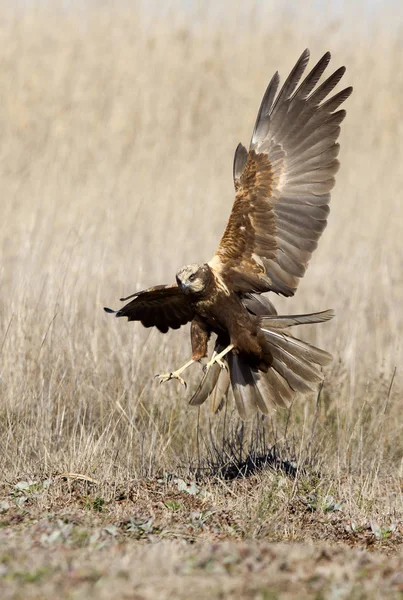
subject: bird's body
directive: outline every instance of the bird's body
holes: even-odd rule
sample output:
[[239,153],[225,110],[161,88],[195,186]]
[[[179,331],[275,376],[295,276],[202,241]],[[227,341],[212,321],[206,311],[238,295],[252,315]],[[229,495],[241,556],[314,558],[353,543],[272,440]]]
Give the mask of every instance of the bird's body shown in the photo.
[[[258,365],[265,370],[270,366],[271,357],[267,343],[259,325],[259,317],[251,313],[243,304],[239,295],[231,291],[208,264],[187,266],[180,270],[177,277],[179,288],[184,290],[195,313],[195,317],[192,322],[193,360],[199,360],[207,356],[207,343],[212,332],[216,334],[221,345],[232,345],[234,353],[240,353],[248,357],[248,361],[252,364]],[[192,287],[186,287],[182,282],[181,277],[190,272],[196,274],[196,290],[199,286],[201,290],[192,292]]]
[[179,370],[160,376],[161,382],[176,378],[184,383],[180,375],[185,368],[207,356],[208,341],[212,333],[217,336],[213,356],[206,366],[204,375],[190,403],[197,406],[209,398],[213,411],[219,410],[231,385],[240,417],[247,418],[257,409],[268,414],[271,405],[286,406],[296,391],[305,392],[312,390],[324,378],[318,366],[327,364],[331,358],[329,354],[286,333],[288,327],[300,324],[322,322],[332,318],[333,311],[304,315],[278,316],[273,305],[262,293],[273,292],[287,296],[293,295],[327,222],[330,194],[339,165],[337,158],[339,147],[336,143],[345,111],[336,109],[350,94],[353,88],[347,88],[324,101],[340,80],[345,71],[344,67],[338,69],[317,88],[317,83],[329,63],[330,54],[326,53],[297,88],[308,61],[309,52],[305,50],[278,94],[278,73],[273,77],[262,100],[248,152],[240,143],[235,152],[233,175],[236,194],[230,218],[215,255],[208,263],[187,265],[177,272],[176,284],[151,288],[130,296],[131,302],[118,311],[106,310],[141,322],[146,327],[155,326],[164,333],[191,321],[192,358]]

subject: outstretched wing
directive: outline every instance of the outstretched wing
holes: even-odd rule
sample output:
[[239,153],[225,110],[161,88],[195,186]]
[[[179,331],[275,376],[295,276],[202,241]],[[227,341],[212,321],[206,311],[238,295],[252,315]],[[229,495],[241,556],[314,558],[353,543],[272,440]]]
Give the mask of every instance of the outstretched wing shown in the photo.
[[139,321],[146,327],[156,326],[162,333],[166,333],[169,328],[176,329],[190,321],[194,318],[194,311],[187,298],[180,290],[176,284],[172,285],[159,285],[137,293],[125,298],[121,298],[121,302],[133,298],[130,302],[121,309],[117,311],[107,308],[103,309],[109,313],[115,313],[117,317],[127,317],[129,321]]
[[309,59],[309,51],[305,50],[276,97],[279,80],[278,72],[274,75],[263,97],[251,141],[249,152],[240,144],[236,150],[233,169],[236,195],[230,218],[216,253],[209,264],[231,289],[238,292],[258,292],[272,291],[288,296],[293,295],[301,278],[304,274],[311,256],[326,225],[329,208],[330,192],[335,182],[334,176],[340,166],[337,157],[340,148],[336,141],[340,132],[340,124],[345,116],[345,110],[337,110],[353,91],[348,87],[324,102],[345,73],[344,66],[338,69],[318,87],[314,89],[330,60],[330,53],[326,53],[297,88]]

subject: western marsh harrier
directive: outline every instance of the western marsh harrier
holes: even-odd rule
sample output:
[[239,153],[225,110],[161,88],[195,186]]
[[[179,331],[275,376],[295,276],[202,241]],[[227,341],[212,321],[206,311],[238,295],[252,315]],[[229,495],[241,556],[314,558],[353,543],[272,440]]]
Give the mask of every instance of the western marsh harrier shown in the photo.
[[320,368],[332,359],[329,354],[286,333],[287,328],[296,325],[327,321],[335,315],[331,310],[306,315],[278,316],[273,305],[262,293],[271,292],[289,297],[294,294],[327,223],[330,195],[339,165],[337,158],[339,146],[336,142],[346,112],[338,108],[352,93],[351,86],[328,98],[345,72],[345,67],[339,68],[318,87],[318,82],[330,60],[330,52],[324,55],[299,85],[309,59],[309,51],[305,50],[278,93],[279,75],[275,74],[269,84],[259,110],[249,149],[239,144],[235,152],[233,173],[236,196],[229,219],[215,255],[206,264],[189,264],[176,273],[176,284],[155,286],[121,300],[132,300],[118,311],[106,310],[131,321],[140,321],[146,327],[156,326],[163,333],[191,322],[192,358],[178,370],[159,376],[161,382],[175,378],[184,383],[181,373],[193,363],[207,356],[208,341],[212,332],[217,336],[213,355],[204,367],[204,374],[198,388],[190,401],[190,405],[200,405],[209,398],[212,410],[216,411],[222,406],[226,393],[231,385],[239,415],[246,420],[258,409],[266,415],[272,406],[287,406],[295,393],[313,391],[323,378]]

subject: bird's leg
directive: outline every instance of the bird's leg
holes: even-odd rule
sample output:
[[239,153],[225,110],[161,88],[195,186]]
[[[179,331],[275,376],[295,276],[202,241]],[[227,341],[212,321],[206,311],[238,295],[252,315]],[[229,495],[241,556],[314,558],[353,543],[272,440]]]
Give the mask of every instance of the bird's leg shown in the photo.
[[203,371],[206,373],[210,368],[213,364],[217,363],[219,364],[221,368],[226,369],[227,367],[226,365],[221,359],[227,354],[234,348],[234,344],[230,344],[221,352],[212,356],[211,360],[207,362],[205,366],[203,367]]
[[154,377],[159,379],[160,383],[166,382],[170,380],[175,379],[179,380],[179,382],[185,386],[186,389],[187,385],[183,378],[180,375],[181,373],[195,362],[197,362],[198,361],[194,359],[190,359],[190,360],[177,370],[173,372],[162,374],[158,374]]

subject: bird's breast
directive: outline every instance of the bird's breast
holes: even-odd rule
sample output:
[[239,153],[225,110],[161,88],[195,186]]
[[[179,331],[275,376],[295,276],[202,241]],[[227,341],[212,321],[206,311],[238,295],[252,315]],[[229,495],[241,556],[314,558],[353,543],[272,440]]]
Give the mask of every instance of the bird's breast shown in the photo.
[[196,313],[207,323],[211,330],[217,333],[230,331],[234,325],[240,322],[244,318],[248,319],[249,315],[235,294],[229,296],[217,289],[216,292],[205,299],[197,302],[195,306]]

